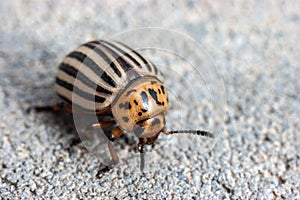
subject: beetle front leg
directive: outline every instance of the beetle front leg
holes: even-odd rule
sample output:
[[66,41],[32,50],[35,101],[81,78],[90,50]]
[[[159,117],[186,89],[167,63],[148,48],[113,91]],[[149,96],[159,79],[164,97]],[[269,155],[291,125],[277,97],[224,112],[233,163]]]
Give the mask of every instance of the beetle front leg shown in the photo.
[[107,165],[103,163],[100,164],[99,169],[96,175],[98,177],[103,174],[109,171],[116,165],[119,163],[119,158],[116,152],[113,148],[112,144],[109,140],[108,144],[108,148],[112,158],[109,164]]
[[147,143],[147,145],[152,145],[150,146],[154,147],[154,145],[157,139],[159,134],[156,134],[156,135],[146,138],[139,138],[138,149],[138,150],[140,153],[140,168],[141,172],[143,172],[145,163],[145,159],[144,154],[145,154],[144,147]]
[[[110,153],[112,159],[111,160],[109,164],[107,165],[103,163],[100,164],[99,169],[96,175],[98,177],[102,174],[107,172],[111,169],[116,165],[119,163],[119,158],[116,152],[113,147],[112,142],[119,138],[123,133],[123,132],[119,127],[115,127],[110,133],[108,139],[111,141],[108,141],[108,149]],[[100,125],[98,126],[93,125],[93,127],[101,127]]]
[[140,169],[142,173],[144,169],[145,160],[144,155],[145,154],[144,150],[144,146],[147,140],[144,139],[146,138],[139,138],[138,149],[138,150],[140,153]]

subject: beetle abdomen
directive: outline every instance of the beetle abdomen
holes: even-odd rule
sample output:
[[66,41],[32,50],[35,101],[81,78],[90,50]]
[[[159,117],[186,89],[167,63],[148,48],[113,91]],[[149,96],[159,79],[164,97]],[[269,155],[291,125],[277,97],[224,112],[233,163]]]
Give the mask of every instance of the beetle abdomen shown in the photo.
[[154,64],[134,50],[121,43],[113,41],[106,41],[100,40],[86,43],[80,46],[66,56],[62,63],[60,64],[56,79],[56,89],[59,96],[66,101],[89,111],[98,111],[104,109],[109,106],[116,96],[120,89],[125,88],[130,81],[138,76],[150,75],[154,76],[161,75],[158,71]]

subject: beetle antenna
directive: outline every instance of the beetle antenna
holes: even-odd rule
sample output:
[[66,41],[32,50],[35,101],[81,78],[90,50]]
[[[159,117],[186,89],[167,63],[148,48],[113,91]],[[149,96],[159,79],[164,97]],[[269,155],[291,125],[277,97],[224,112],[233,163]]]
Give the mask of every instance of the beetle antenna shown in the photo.
[[178,130],[170,131],[162,130],[163,133],[167,135],[174,134],[183,133],[190,134],[194,134],[207,137],[211,138],[215,138],[214,134],[211,133],[207,131],[201,130]]

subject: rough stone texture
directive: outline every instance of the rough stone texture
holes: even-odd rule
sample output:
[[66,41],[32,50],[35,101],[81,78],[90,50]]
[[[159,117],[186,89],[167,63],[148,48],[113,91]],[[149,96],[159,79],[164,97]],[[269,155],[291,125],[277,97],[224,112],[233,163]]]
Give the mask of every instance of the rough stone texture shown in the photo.
[[[88,198],[109,199],[116,197],[123,199],[272,199],[300,199],[300,138],[299,134],[300,96],[299,39],[300,1],[267,1],[252,3],[245,1],[228,1],[224,4],[193,1],[167,1],[163,3],[156,1],[115,1],[103,1],[65,1],[61,3],[54,1],[27,1],[23,3],[15,1],[1,1],[0,6],[0,121],[0,198],[7,199],[51,198],[56,199],[84,199]],[[217,143],[209,153],[203,154],[192,148],[183,150],[174,143],[164,147],[164,152],[154,152],[158,158],[155,164],[159,166],[142,176],[139,171],[129,166],[139,157],[123,159],[119,166],[100,178],[95,177],[99,163],[81,144],[72,145],[72,141],[77,138],[69,116],[59,116],[49,113],[26,113],[25,109],[32,105],[47,105],[58,101],[53,88],[56,67],[66,53],[78,45],[89,40],[108,37],[123,31],[145,26],[158,26],[182,32],[192,37],[203,46],[214,61],[222,75],[222,80],[226,91],[226,115],[218,117],[224,118],[223,131],[219,136]],[[171,121],[175,121],[178,117],[176,110],[168,116]],[[189,108],[189,103],[183,101],[181,107]],[[207,118],[216,118],[213,112]],[[181,80],[173,80],[177,84]]]

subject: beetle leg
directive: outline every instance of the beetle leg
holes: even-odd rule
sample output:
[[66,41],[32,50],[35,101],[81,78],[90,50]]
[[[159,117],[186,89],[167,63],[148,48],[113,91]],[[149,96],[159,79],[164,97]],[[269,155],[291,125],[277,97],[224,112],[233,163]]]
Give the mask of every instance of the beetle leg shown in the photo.
[[152,150],[155,148],[155,144],[154,142],[151,146]]
[[151,137],[145,138],[139,138],[138,149],[138,150],[140,153],[140,161],[141,159],[140,168],[141,172],[143,172],[145,163],[144,153],[145,155],[144,146],[145,144],[150,145],[151,145],[153,149],[154,147],[155,142],[157,139],[159,134],[157,134]]
[[[106,131],[105,133],[109,140],[112,142],[119,138],[123,133],[123,131],[118,127],[116,127],[111,131],[107,133]],[[106,129],[111,127],[115,125],[116,123],[113,121],[103,121],[96,123],[91,126],[94,128]]]
[[145,160],[144,155],[145,154],[144,149],[145,141],[147,141],[143,138],[140,138],[139,141],[138,146],[138,150],[140,153],[140,169],[142,173],[144,169]]
[[115,127],[111,132],[111,136],[110,140],[113,141],[114,141],[120,137],[123,133],[123,132],[119,127]]
[[[119,162],[119,158],[116,152],[113,148],[112,143],[110,140],[108,143],[108,148],[112,158],[110,165],[111,166],[117,165]],[[123,133],[123,131],[118,127],[117,127],[113,129],[111,133],[111,137],[113,141],[120,137]]]
[[[119,127],[115,127],[111,132],[108,139],[111,141],[108,141],[108,148],[112,158],[112,164],[114,165],[118,164],[119,160],[118,156],[114,149],[113,150],[112,142],[119,138],[123,133],[123,132]],[[103,124],[101,123],[97,124],[95,124],[94,123],[93,128],[97,127],[95,128],[104,128],[101,125]]]
[[96,177],[101,177],[99,176],[107,172],[111,169],[110,166],[106,165],[102,163],[100,163],[98,173],[97,171]]
[[98,177],[103,174],[107,172],[113,168],[113,166],[117,165],[119,162],[119,158],[116,152],[113,148],[112,144],[109,140],[108,144],[108,148],[111,155],[112,159],[108,165],[104,164],[105,163],[100,163],[99,169],[96,175]]
[[99,169],[96,175],[98,177],[103,174],[107,172],[113,168],[113,167],[119,163],[119,158],[116,152],[113,148],[112,144],[109,140],[108,144],[108,148],[111,155],[112,159],[108,165],[104,164],[105,163],[100,163]]
[[[106,165],[103,163],[100,164],[99,169],[96,175],[96,176],[100,176],[102,174],[107,172],[111,169],[116,165],[119,163],[119,158],[116,152],[113,148],[112,142],[120,137],[123,133],[123,131],[118,127],[116,127],[111,131],[110,136],[108,139],[111,141],[108,141],[108,148],[112,159],[108,165]],[[96,126],[92,125],[94,126],[92,127],[98,127]]]
[[112,159],[110,166],[111,165],[117,165],[119,162],[119,158],[115,150],[114,150],[111,142],[108,142],[108,148],[110,152]]

